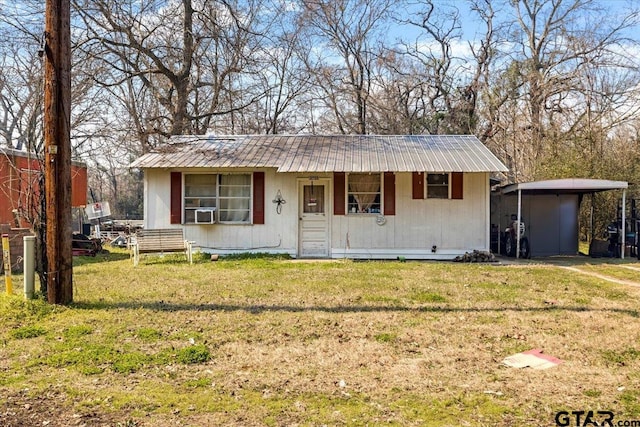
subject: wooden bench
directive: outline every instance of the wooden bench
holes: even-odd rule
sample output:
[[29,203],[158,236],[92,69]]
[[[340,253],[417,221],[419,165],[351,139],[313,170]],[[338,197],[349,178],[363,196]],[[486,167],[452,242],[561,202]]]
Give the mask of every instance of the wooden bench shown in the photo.
[[131,245],[133,252],[134,267],[138,265],[141,254],[149,254],[153,253],[160,254],[176,252],[184,252],[190,264],[193,262],[192,253],[192,246],[193,242],[184,239],[183,230],[180,228],[172,228],[170,229],[145,229],[137,231]]

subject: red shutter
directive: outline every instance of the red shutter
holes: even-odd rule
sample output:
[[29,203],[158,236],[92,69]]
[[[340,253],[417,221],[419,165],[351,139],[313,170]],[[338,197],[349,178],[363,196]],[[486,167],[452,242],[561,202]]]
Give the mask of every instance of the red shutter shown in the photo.
[[253,172],[253,224],[265,224],[265,172]]
[[345,215],[345,182],[346,178],[345,173],[341,172],[334,172],[334,196],[333,205],[334,215]]
[[170,172],[170,224],[180,224],[182,215],[182,172]]
[[463,199],[463,172],[451,172],[451,199]]
[[395,174],[392,172],[384,172],[384,215],[395,215]]
[[413,172],[412,177],[412,199],[424,199],[425,173]]

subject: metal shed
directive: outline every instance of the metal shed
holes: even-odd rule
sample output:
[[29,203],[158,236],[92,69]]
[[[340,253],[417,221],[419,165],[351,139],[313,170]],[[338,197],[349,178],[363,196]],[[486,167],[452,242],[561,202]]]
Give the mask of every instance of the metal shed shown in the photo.
[[[492,224],[497,224],[500,230],[504,230],[504,221],[505,215],[516,214],[518,223],[524,219],[527,224],[532,256],[573,255],[578,254],[578,216],[580,203],[583,195],[612,190],[622,190],[622,205],[625,206],[627,182],[595,179],[575,178],[539,181],[513,184],[503,187],[493,195],[492,210]],[[625,209],[622,209],[622,229],[625,230]],[[516,255],[519,256],[520,239],[518,237]],[[623,232],[621,245],[625,245]]]

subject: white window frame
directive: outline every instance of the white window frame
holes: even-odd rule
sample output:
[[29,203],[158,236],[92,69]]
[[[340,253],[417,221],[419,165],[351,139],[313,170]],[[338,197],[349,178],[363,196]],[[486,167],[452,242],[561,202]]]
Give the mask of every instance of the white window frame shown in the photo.
[[[346,211],[347,215],[380,215],[384,212],[384,208],[383,204],[384,200],[384,173],[366,173],[356,172],[354,173],[347,173],[345,181],[345,195]],[[379,192],[354,192],[350,191],[349,183],[351,175],[363,175],[378,176],[379,180]],[[379,208],[378,212],[357,212],[354,203],[350,202],[351,196],[357,193],[362,194],[374,194],[379,195]]]
[[[253,216],[253,174],[249,173],[230,173],[226,174],[214,172],[210,173],[183,173],[182,192],[182,223],[189,225],[193,224],[196,225],[219,223],[220,224],[251,224]],[[221,200],[242,199],[247,201],[247,221],[224,221],[220,220],[221,214]],[[221,182],[221,177],[228,175],[243,175],[249,177],[249,191],[247,196],[221,196],[221,188],[225,186]],[[189,176],[195,176],[198,175],[206,175],[214,177],[215,185],[215,195],[211,196],[201,196],[195,195],[191,196],[187,196],[187,181]],[[212,211],[212,221],[201,222],[197,222],[196,216],[196,211]],[[198,199],[198,206],[187,206],[187,199]],[[187,221],[187,210],[194,210],[194,219]],[[202,200],[206,201],[204,206]]]
[[[425,173],[425,199],[438,200],[444,200],[451,199],[451,190],[452,192],[451,183],[451,173]],[[443,175],[447,176],[447,184],[446,182],[447,190],[447,197],[429,197],[429,175]],[[431,184],[431,187],[437,187],[441,188],[445,186],[442,184]]]
[[[253,174],[249,173],[234,173],[232,174],[218,174],[218,189],[217,194],[218,198],[217,211],[218,221],[223,224],[252,224]],[[246,200],[247,204],[247,209],[235,209],[229,208],[225,210],[231,212],[237,211],[244,212],[246,211],[247,217],[246,221],[232,221],[228,220],[224,221],[220,220],[223,210],[220,202],[224,199],[229,201],[236,200]],[[230,176],[248,176],[249,180],[248,189],[248,194],[239,196],[235,195],[228,195],[222,196],[221,191],[222,187],[246,187],[246,185],[232,184],[222,184],[223,177],[227,177]]]

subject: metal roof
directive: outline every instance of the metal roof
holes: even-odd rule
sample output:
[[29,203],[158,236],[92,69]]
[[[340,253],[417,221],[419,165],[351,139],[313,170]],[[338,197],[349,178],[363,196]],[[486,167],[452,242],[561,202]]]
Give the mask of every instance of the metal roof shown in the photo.
[[476,136],[432,135],[383,136],[371,135],[332,135],[328,136],[306,135],[253,135],[249,136],[176,136],[171,138],[168,144],[153,152],[144,155],[133,162],[130,167],[147,168],[255,168],[274,167],[280,172],[436,172],[507,172],[507,168]]
[[576,178],[561,179],[538,181],[513,184],[507,186],[502,189],[502,194],[516,193],[519,189],[524,194],[581,194],[628,188],[628,183],[624,181],[616,181],[596,179]]
[[[0,147],[0,155],[8,157],[20,157],[36,161],[44,158],[44,153],[37,153],[20,150],[15,149],[11,148],[6,148]],[[86,169],[87,165],[84,161],[76,160],[72,158],[71,163],[74,167],[75,166]]]

